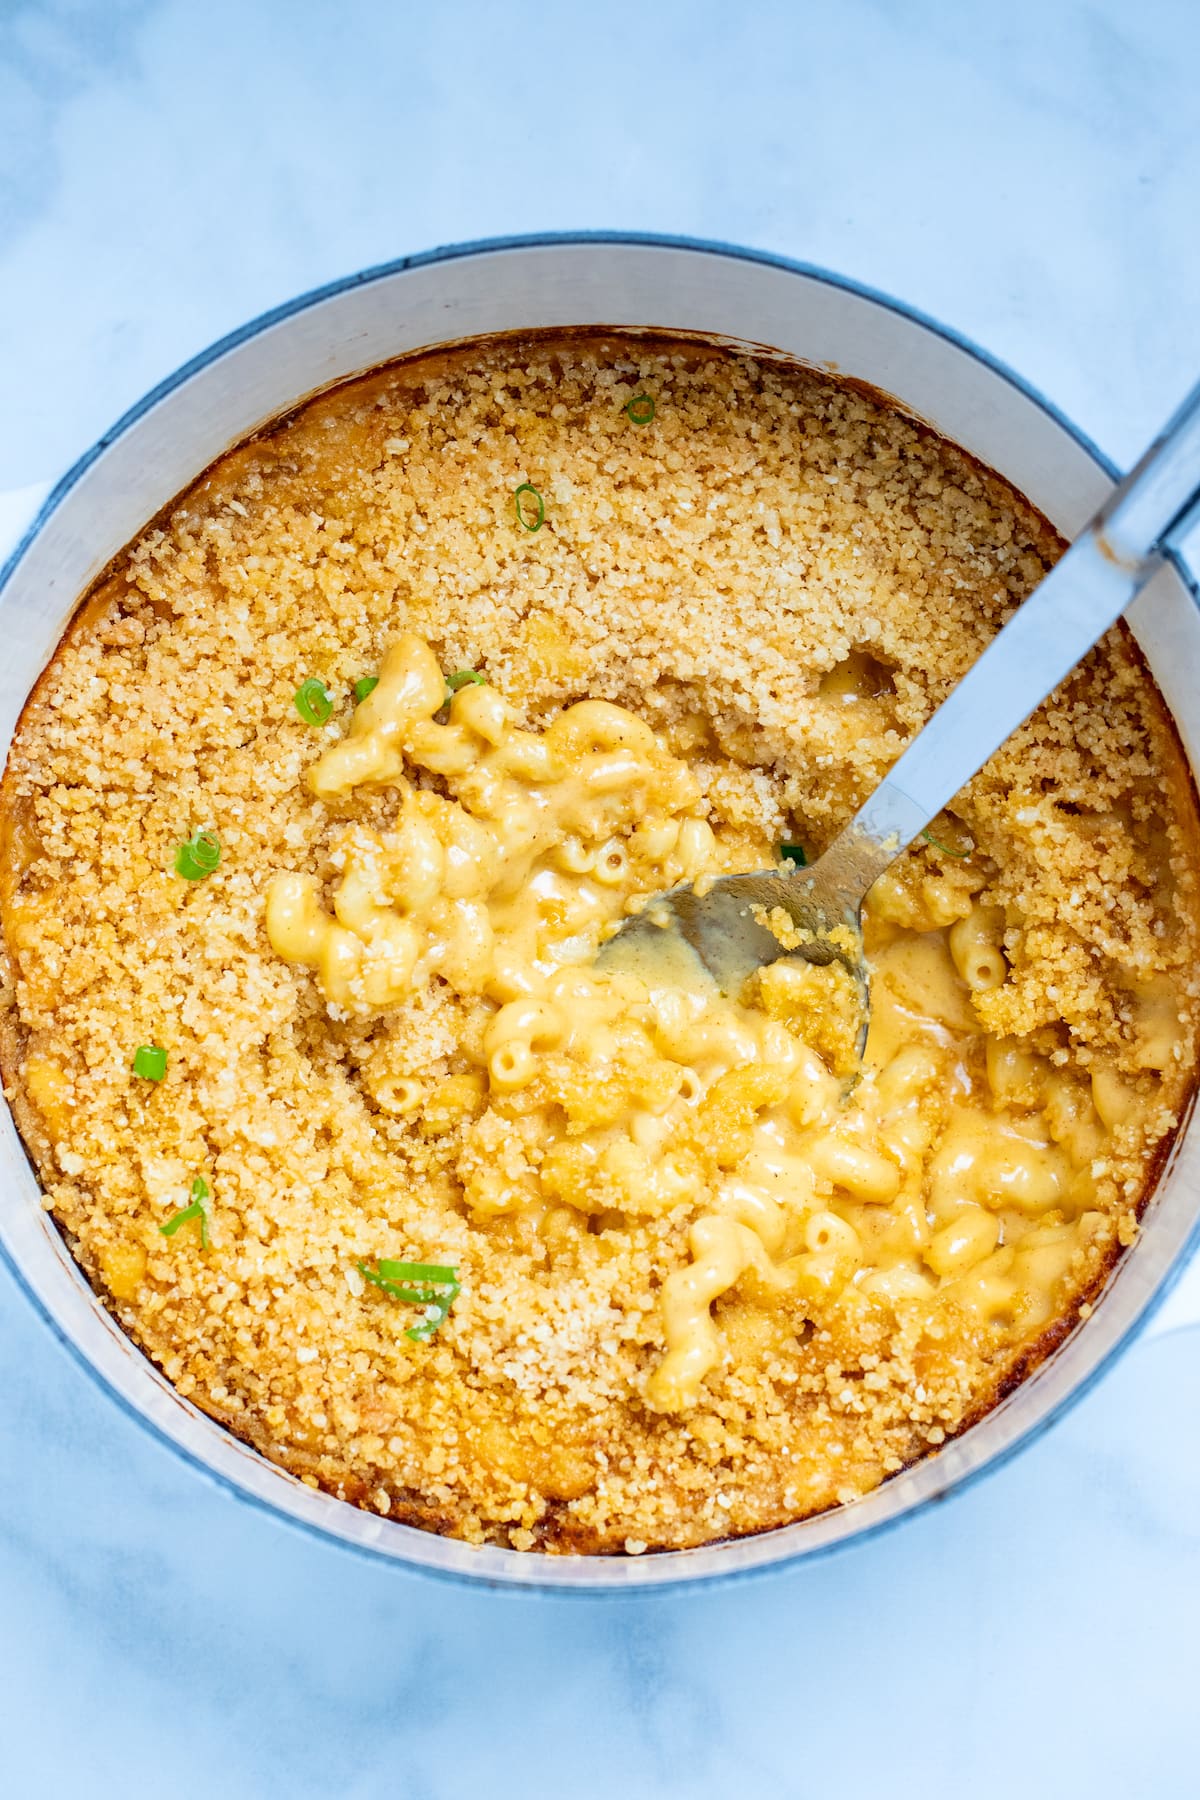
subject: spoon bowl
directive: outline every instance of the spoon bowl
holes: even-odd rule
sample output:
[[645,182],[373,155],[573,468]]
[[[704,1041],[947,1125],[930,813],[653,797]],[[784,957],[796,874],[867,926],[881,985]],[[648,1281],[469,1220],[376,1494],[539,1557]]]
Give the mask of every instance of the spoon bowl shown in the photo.
[[599,953],[598,965],[632,971],[637,966],[707,975],[725,997],[737,1000],[759,968],[789,957],[823,967],[839,961],[850,973],[860,989],[865,1021],[869,986],[861,932],[861,912],[823,872],[823,858],[811,867],[724,876],[708,882],[684,883],[654,897],[645,908],[627,919]]

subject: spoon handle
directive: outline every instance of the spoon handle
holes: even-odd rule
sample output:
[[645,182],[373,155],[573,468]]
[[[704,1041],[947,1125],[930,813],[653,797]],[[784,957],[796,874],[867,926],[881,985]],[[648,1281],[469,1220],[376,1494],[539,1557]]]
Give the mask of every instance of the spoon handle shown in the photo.
[[1081,659],[1160,567],[1164,552],[1200,518],[1200,385],[1196,386],[1143,457],[926,724],[876,790],[820,858],[821,884],[855,907],[872,883]]

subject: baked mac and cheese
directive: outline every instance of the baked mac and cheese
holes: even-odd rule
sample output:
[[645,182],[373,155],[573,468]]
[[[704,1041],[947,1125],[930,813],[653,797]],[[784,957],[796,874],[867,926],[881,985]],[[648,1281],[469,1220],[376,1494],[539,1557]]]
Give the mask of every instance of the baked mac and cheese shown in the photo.
[[820,851],[1059,552],[1053,532],[1004,484],[876,398],[803,372],[696,346],[569,337],[417,359],[336,392],[227,458],[135,543],[88,599],[22,719],[3,788],[6,1084],[53,1209],[98,1291],[183,1393],[305,1480],[385,1515],[516,1548],[641,1551],[760,1529],[853,1499],[970,1423],[1084,1315],[1137,1220],[1194,1084],[1198,925],[1196,808],[1171,725],[1126,633],[1113,632],[873,889],[865,918],[873,1013],[860,1076],[849,978],[784,957],[728,999],[680,960],[595,961],[622,919],[667,887]]

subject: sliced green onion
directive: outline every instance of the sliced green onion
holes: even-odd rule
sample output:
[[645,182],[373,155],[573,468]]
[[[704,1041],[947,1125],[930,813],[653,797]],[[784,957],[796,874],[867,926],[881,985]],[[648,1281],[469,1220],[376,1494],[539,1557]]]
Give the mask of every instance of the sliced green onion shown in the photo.
[[[532,534],[541,528],[545,515],[545,505],[542,495],[532,484],[524,483],[515,489],[514,500],[516,516],[519,525]],[[522,495],[531,495],[536,507],[536,517],[531,524],[522,506]]]
[[185,1224],[198,1217],[202,1222],[202,1242],[204,1225],[204,1210],[200,1202],[194,1202],[176,1212],[169,1220],[159,1227],[160,1234],[170,1238]]
[[177,847],[174,864],[176,872],[185,879],[191,881],[203,880],[218,868],[221,857],[221,844],[215,833],[210,831],[197,831],[191,838]]
[[379,1274],[387,1279],[411,1281],[449,1286],[457,1286],[457,1271],[455,1267],[394,1261],[379,1259],[377,1265]]
[[366,676],[355,682],[353,690],[356,702],[360,703],[368,697],[379,684],[379,676]]
[[414,1342],[421,1342],[429,1340],[445,1322],[449,1314],[455,1294],[443,1299],[433,1299],[426,1308],[426,1316],[420,1325],[407,1328],[405,1335]]
[[396,1299],[426,1307],[426,1317],[420,1324],[406,1329],[406,1336],[417,1342],[429,1340],[445,1321],[461,1288],[455,1267],[404,1262],[380,1259],[375,1270],[361,1260],[355,1265],[363,1277]]
[[655,401],[650,395],[642,393],[633,397],[626,405],[625,411],[632,424],[640,426],[648,425],[654,419],[656,411]]
[[207,1250],[209,1243],[207,1202],[209,1197],[209,1189],[204,1179],[198,1177],[192,1182],[190,1204],[177,1212],[159,1228],[160,1234],[171,1238],[184,1224],[199,1218],[201,1247]]
[[456,692],[469,684],[487,685],[487,676],[475,670],[461,670],[445,678],[446,700],[447,705]]
[[361,1274],[375,1285],[398,1295],[400,1288],[415,1291],[420,1300],[436,1298],[435,1288],[450,1288],[457,1291],[459,1287],[455,1268],[450,1267],[380,1260],[374,1270],[364,1262],[359,1262],[357,1266]]
[[924,829],[920,834],[922,838],[951,858],[958,860],[968,859],[972,853],[971,849],[965,850],[955,850],[931,833],[928,829]]
[[138,1047],[135,1053],[132,1066],[136,1075],[152,1082],[159,1082],[165,1077],[168,1061],[167,1050],[155,1045],[145,1044]]
[[779,853],[781,858],[791,862],[800,867],[805,867],[808,863],[808,858],[804,846],[798,843],[789,843],[785,842],[780,845]]
[[294,694],[293,699],[296,710],[305,723],[315,726],[324,725],[330,718],[333,708],[332,700],[323,682],[315,677],[310,677],[303,682]]

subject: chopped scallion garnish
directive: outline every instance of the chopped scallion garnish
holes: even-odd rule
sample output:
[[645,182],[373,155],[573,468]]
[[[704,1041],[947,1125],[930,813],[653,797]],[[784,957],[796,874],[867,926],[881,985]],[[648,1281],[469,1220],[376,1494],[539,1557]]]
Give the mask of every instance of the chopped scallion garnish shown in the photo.
[[[517,521],[525,531],[533,533],[541,528],[545,515],[545,505],[542,495],[532,484],[524,483],[516,488],[514,495],[514,502]],[[522,502],[523,496],[531,496],[531,503],[523,507]]]
[[374,1269],[361,1260],[355,1265],[364,1278],[396,1299],[426,1307],[426,1316],[420,1324],[407,1328],[406,1336],[417,1342],[428,1340],[443,1324],[461,1288],[455,1267],[379,1259]]
[[928,829],[924,829],[919,835],[933,846],[952,858],[958,860],[968,859],[972,853],[971,849],[963,850],[956,850],[935,836]]
[[185,1224],[197,1218],[200,1222],[200,1240],[202,1248],[207,1249],[209,1244],[207,1201],[209,1197],[209,1188],[203,1178],[198,1177],[192,1182],[190,1203],[159,1227],[160,1234],[170,1238]]
[[165,1077],[168,1061],[167,1050],[155,1045],[145,1044],[138,1047],[135,1052],[132,1068],[136,1075],[152,1082],[159,1082]]
[[779,854],[782,859],[789,861],[800,867],[805,867],[808,863],[808,858],[804,846],[798,843],[783,842],[780,846]]
[[294,694],[293,699],[296,710],[305,723],[320,727],[329,721],[333,708],[332,700],[323,682],[317,678],[311,677],[303,682]]
[[377,1264],[378,1272],[388,1279],[414,1280],[444,1285],[454,1285],[457,1278],[456,1269],[451,1266],[402,1262],[380,1259]]
[[627,416],[634,425],[643,426],[653,421],[656,410],[656,403],[650,395],[641,393],[630,399],[625,409]]
[[426,1316],[421,1324],[406,1329],[405,1335],[414,1342],[428,1341],[447,1319],[455,1295],[451,1294],[443,1299],[431,1299],[426,1308]]
[[447,703],[457,691],[471,684],[487,685],[487,676],[477,671],[469,669],[459,671],[445,678],[446,698]]
[[185,879],[191,881],[200,881],[213,873],[219,865],[221,857],[220,841],[214,832],[204,830],[195,832],[191,838],[177,847],[174,864],[176,872]]
[[366,676],[355,682],[353,691],[355,696],[356,702],[360,703],[366,699],[378,685],[379,680],[378,676]]

